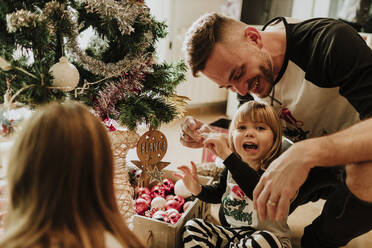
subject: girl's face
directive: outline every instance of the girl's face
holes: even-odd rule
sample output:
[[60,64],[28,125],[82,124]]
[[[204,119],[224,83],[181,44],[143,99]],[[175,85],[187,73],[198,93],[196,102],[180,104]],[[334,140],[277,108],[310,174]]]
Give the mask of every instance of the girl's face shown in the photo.
[[249,120],[237,123],[237,127],[233,130],[233,141],[235,148],[236,152],[240,155],[243,161],[247,163],[252,167],[257,170],[259,165],[260,160],[264,158],[264,157],[273,145],[274,138],[274,134],[270,127],[266,124],[261,122],[252,122],[249,118]]

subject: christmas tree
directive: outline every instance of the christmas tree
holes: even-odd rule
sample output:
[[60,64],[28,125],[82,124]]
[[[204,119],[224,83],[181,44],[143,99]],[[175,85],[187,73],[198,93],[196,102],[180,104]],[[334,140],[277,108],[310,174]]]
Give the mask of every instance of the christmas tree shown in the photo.
[[[149,8],[141,0],[80,0],[26,1],[0,0],[0,94],[4,95],[4,101],[19,102],[31,106],[55,100],[62,100],[66,98],[82,101],[93,108],[101,117],[115,119],[132,130],[141,122],[155,128],[174,119],[181,113],[187,98],[176,95],[176,86],[184,80],[186,67],[183,62],[172,64],[157,62],[154,56],[156,41],[166,36],[166,25],[154,19],[150,14]],[[88,30],[93,30],[94,35],[86,49],[80,48],[79,37]],[[75,77],[75,67],[78,72]]]

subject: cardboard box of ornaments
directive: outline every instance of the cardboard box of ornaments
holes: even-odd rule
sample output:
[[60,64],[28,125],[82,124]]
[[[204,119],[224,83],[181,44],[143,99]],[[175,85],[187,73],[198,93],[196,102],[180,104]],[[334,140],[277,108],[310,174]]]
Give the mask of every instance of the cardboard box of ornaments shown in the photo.
[[[186,198],[183,206],[188,205],[187,209],[183,212],[183,207],[181,207],[180,215],[174,214],[167,217],[162,217],[155,212],[151,213],[151,205],[157,205],[155,204],[150,204],[149,210],[147,210],[147,214],[135,214],[133,220],[134,231],[149,247],[153,248],[182,247],[182,230],[185,223],[189,220],[196,217],[201,218],[205,218],[209,211],[208,209],[209,205],[196,198],[192,197],[190,198]],[[180,184],[176,182],[178,179],[173,175],[174,171],[164,169],[162,172],[164,172],[163,178],[167,178],[161,183],[157,182],[149,185],[148,190],[156,191],[158,187],[153,187],[156,185],[163,185],[164,183],[169,186],[169,181],[174,183],[176,187]],[[210,177],[202,176],[198,176],[201,184],[209,184],[214,180]],[[164,192],[166,199],[168,195],[168,206],[175,202],[169,199],[173,197],[171,196],[178,190],[172,190],[169,192]],[[152,193],[152,201],[156,199],[156,194]],[[172,212],[172,208],[167,207],[168,214]],[[159,216],[148,217],[146,217],[154,214]],[[139,191],[137,194],[141,194]],[[172,216],[176,217],[172,219]]]

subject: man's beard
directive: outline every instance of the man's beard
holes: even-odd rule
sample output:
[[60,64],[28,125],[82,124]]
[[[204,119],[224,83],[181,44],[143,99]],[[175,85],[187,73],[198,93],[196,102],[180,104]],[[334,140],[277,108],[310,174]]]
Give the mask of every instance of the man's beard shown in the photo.
[[263,98],[268,96],[271,91],[274,84],[274,76],[272,62],[267,59],[266,67],[262,65],[260,66],[260,70],[263,76],[263,79],[268,83],[269,87],[268,91],[266,92],[263,93],[265,94],[261,97]]

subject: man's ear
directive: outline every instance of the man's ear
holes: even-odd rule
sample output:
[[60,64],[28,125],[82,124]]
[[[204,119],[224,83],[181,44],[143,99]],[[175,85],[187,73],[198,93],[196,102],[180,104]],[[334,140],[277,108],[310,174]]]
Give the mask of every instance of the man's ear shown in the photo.
[[244,34],[246,38],[252,41],[258,45],[260,49],[264,45],[262,44],[262,40],[261,36],[259,32],[256,28],[249,26],[247,26],[244,31]]

